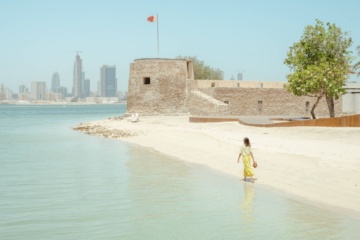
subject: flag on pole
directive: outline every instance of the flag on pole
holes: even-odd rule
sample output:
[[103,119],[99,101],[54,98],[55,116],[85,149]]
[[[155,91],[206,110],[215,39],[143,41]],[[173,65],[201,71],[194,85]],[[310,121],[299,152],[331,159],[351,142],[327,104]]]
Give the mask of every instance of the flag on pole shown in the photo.
[[157,17],[155,16],[149,16],[147,19],[147,21],[152,22],[156,22],[157,21]]
[[147,19],[147,21],[152,22],[156,22],[157,28],[157,49],[158,59],[159,57],[159,26],[158,15],[154,16],[153,14],[151,17],[150,15]]

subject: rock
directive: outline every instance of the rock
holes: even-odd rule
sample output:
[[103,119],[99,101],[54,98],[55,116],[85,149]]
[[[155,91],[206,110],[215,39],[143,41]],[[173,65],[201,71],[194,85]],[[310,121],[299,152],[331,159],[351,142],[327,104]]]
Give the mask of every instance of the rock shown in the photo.
[[130,137],[138,135],[137,134],[133,132],[116,129],[109,129],[103,126],[97,124],[92,126],[88,125],[81,125],[81,124],[78,126],[73,128],[74,130],[84,132],[89,135],[102,136],[106,138],[123,138]]

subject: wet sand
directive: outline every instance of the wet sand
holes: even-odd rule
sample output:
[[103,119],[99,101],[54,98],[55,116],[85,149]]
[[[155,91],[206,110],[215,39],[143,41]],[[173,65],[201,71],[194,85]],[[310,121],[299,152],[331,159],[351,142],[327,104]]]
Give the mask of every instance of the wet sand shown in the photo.
[[266,128],[243,126],[236,122],[216,123],[190,123],[187,116],[142,116],[138,122],[130,122],[128,118],[115,118],[85,123],[73,128],[88,134],[119,139],[145,147],[151,148],[164,154],[192,163],[202,164],[225,173],[242,178],[242,164],[236,164],[240,146],[244,137],[249,137],[250,139],[255,159],[259,166],[255,170],[256,184],[268,186],[277,191],[313,205],[354,216],[360,216],[360,146],[360,128],[334,128],[312,127]]

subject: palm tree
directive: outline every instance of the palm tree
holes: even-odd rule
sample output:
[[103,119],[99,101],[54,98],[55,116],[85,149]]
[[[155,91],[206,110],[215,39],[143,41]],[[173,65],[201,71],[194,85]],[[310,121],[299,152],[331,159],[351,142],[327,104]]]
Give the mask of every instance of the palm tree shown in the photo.
[[[355,71],[359,69],[360,69],[360,61],[358,61],[353,67],[353,68]],[[359,57],[360,55],[360,44],[357,48],[358,52]],[[360,71],[358,71],[357,76],[360,76]]]

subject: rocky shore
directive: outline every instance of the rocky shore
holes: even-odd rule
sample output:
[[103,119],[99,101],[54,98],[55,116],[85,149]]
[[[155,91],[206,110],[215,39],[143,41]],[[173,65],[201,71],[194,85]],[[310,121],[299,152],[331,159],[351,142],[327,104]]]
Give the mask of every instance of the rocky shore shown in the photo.
[[74,129],[72,130],[84,132],[86,134],[94,136],[99,136],[107,138],[124,138],[136,136],[137,134],[128,130],[114,129],[110,129],[104,126],[95,124],[95,125],[90,124],[86,123],[82,123],[78,126],[72,128]]

